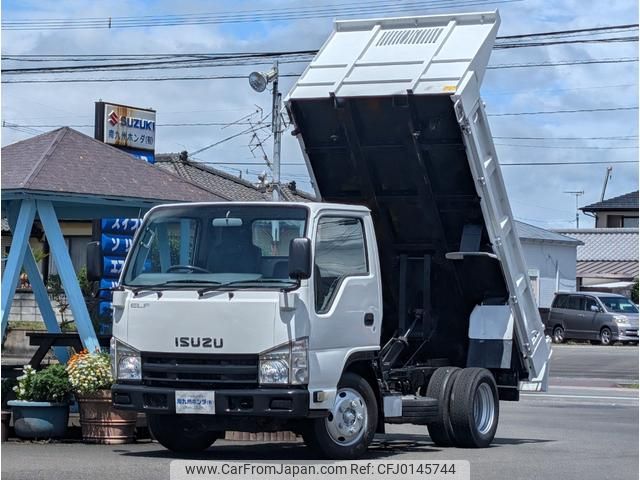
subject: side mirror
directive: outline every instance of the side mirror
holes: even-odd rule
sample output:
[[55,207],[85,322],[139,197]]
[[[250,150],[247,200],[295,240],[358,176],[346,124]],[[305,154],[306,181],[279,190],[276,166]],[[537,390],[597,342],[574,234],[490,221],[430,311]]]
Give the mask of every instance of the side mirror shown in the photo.
[[291,240],[289,248],[289,277],[296,280],[308,279],[311,275],[311,239],[303,237],[301,238],[295,238]]
[[600,308],[599,307],[595,305],[591,305],[590,310],[593,312],[600,312]]
[[103,264],[102,259],[100,241],[95,241],[87,244],[87,279],[90,281],[98,281],[102,278],[103,274]]

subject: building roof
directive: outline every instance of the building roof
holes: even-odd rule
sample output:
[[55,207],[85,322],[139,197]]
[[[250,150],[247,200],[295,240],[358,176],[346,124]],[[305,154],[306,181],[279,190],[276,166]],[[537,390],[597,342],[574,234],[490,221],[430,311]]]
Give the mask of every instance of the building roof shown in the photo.
[[555,232],[565,234],[583,242],[583,245],[579,246],[577,250],[577,261],[633,261],[638,262],[639,252],[638,244],[639,238],[638,228],[596,228],[591,229],[555,230]]
[[578,246],[583,244],[580,240],[552,231],[540,228],[520,221],[515,221],[516,227],[520,240],[525,242],[546,243],[552,243]]
[[576,268],[576,276],[583,278],[587,277],[592,278],[624,278],[629,279],[638,277],[638,270],[639,266],[638,261],[578,261]]
[[70,128],[64,127],[9,145],[2,148],[2,169],[1,176],[3,193],[12,191],[40,193],[69,194],[91,197],[102,197],[156,201],[214,201],[222,199],[211,191],[171,173],[157,168],[126,153]]
[[[156,165],[162,169],[173,173],[194,183],[227,200],[238,201],[259,201],[270,200],[272,196],[271,191],[265,187],[260,187],[247,180],[212,167],[202,163],[186,159],[179,153],[156,154]],[[281,188],[283,199],[289,201],[314,201],[314,196],[305,192],[300,191],[295,188],[295,181],[288,184],[283,184]]]
[[635,191],[626,194],[611,198],[585,206],[579,209],[585,212],[594,212],[603,211],[620,210],[624,211],[628,210],[637,212],[639,208],[639,191]]

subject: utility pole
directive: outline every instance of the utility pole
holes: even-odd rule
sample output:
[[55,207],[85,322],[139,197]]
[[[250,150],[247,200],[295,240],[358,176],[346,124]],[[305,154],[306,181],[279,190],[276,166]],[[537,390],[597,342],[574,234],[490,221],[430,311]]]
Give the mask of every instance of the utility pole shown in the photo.
[[249,85],[257,92],[263,92],[269,83],[273,83],[272,90],[272,132],[274,137],[273,148],[272,175],[273,179],[272,198],[275,202],[281,199],[280,190],[280,168],[281,164],[280,160],[281,152],[281,137],[282,133],[280,112],[281,110],[281,94],[278,89],[278,62],[275,61],[272,68],[269,72],[252,72],[249,77]]
[[273,80],[272,95],[273,100],[272,111],[272,130],[274,138],[273,147],[273,181],[272,198],[275,202],[281,200],[280,191],[280,170],[281,164],[280,160],[281,152],[281,134],[282,136],[280,109],[281,111],[281,94],[278,89],[278,62],[275,61],[272,70],[276,73]]
[[606,172],[602,189],[600,201],[604,201],[606,190],[611,174],[613,167],[609,165],[606,169]]
[[579,197],[583,195],[584,195],[584,191],[565,191],[564,193],[573,195],[575,196],[576,214],[576,229],[579,229],[579,209],[578,211],[579,203]]

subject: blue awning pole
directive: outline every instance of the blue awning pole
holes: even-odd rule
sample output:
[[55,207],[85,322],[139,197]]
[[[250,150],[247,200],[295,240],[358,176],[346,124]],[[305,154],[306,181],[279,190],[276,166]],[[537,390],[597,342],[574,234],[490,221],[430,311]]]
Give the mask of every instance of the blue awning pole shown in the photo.
[[50,201],[37,200],[37,206],[38,212],[46,235],[51,248],[51,253],[53,257],[74,317],[77,329],[84,347],[91,352],[100,348],[94,328],[91,321],[67,247],[62,234],[54,208]]
[[12,229],[13,236],[11,246],[2,280],[1,305],[2,315],[1,326],[3,343],[8,324],[8,320],[11,307],[17,286],[21,269],[27,248],[29,248],[29,239],[36,210],[36,205],[34,200],[21,200],[19,210],[14,230]]
[[[43,280],[32,252],[29,247],[25,252],[23,263],[23,267],[27,275],[36,301],[48,332],[57,333],[61,331],[54,311],[50,302],[48,292]],[[68,350],[64,347],[54,347],[54,352],[57,359],[62,363],[66,363],[69,358]],[[17,221],[15,212],[9,212],[8,217],[9,225],[14,232]]]

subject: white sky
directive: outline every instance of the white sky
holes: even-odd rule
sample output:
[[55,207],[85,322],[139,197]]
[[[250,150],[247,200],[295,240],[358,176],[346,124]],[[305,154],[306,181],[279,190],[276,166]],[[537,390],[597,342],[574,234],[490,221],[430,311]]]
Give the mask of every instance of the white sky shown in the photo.
[[[157,109],[158,123],[203,122],[231,122],[255,110],[255,104],[269,111],[271,95],[254,93],[244,80],[169,81],[165,82],[2,84],[2,121],[23,125],[60,125],[93,124],[94,101],[100,100]],[[318,49],[333,28],[331,18],[277,22],[120,29],[25,31],[2,31],[2,50],[4,54],[65,54],[233,52]],[[638,63],[629,63],[488,70],[481,90],[489,113],[638,106]],[[554,167],[503,167],[503,172],[516,218],[546,228],[565,228],[574,226],[575,198],[563,191],[585,190],[580,206],[599,200],[606,165]],[[406,12],[420,14],[499,9],[502,18],[501,35],[638,23],[638,5],[636,1],[525,0],[463,8]],[[177,2],[164,0],[92,2],[76,0],[52,1],[2,1],[2,19],[68,18],[201,13],[302,6],[299,1],[280,0],[211,2],[188,0]],[[490,118],[494,136],[571,137],[638,135],[638,110],[609,112]],[[497,147],[501,162],[557,161],[638,160],[638,149],[609,149],[605,147],[638,146],[636,140],[522,141],[496,139],[496,143],[582,147],[598,147],[602,149]],[[638,58],[637,43],[583,44],[493,51],[491,64],[632,57]],[[156,152],[194,151],[247,127],[158,127]],[[208,162],[261,162],[249,149],[250,136],[245,135],[202,153],[197,159]],[[296,180],[300,188],[311,189],[297,142],[287,133],[283,138],[283,180]],[[232,67],[225,68],[80,74],[76,77],[140,76],[248,74],[252,68]],[[638,164],[615,164],[606,197],[622,194],[638,188]],[[225,170],[253,180],[266,168],[260,165],[225,165]],[[27,138],[32,135],[2,127],[2,146]],[[301,72],[303,64],[282,65],[282,73]],[[284,94],[292,86],[293,78],[283,78],[280,83]],[[3,68],[20,68],[28,66],[21,62],[3,62]],[[593,220],[581,215],[581,226],[593,226]],[[317,4],[346,3],[341,0],[322,0]],[[77,129],[93,136],[93,127]],[[270,154],[272,146],[268,140],[264,149]],[[52,128],[35,128],[42,133]],[[4,75],[3,80],[17,78]]]

